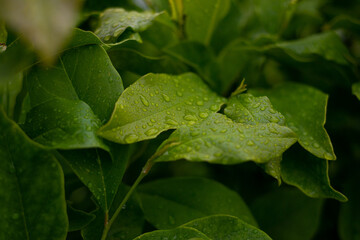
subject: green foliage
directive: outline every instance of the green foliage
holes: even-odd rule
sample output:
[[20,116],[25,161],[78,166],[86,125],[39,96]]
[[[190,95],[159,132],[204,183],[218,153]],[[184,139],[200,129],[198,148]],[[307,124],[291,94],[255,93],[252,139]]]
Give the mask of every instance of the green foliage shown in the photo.
[[359,238],[358,184],[360,83],[359,73],[360,45],[359,9],[357,1],[311,0],[130,0],[120,1],[0,0],[0,239],[109,240],[186,239],[198,240],[249,239],[333,239],[349,240]]

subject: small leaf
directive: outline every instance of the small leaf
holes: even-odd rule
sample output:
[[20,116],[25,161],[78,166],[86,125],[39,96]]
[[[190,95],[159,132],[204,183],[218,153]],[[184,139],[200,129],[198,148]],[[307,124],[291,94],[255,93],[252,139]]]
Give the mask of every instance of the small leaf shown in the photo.
[[84,212],[85,211],[78,210],[74,208],[68,204],[67,207],[67,213],[69,220],[69,226],[68,230],[69,232],[76,231],[80,230],[85,227],[92,221],[95,219],[95,215]]
[[225,239],[232,240],[245,240],[249,239],[258,240],[271,240],[271,238],[265,233],[259,229],[233,216],[227,215],[214,215],[212,216],[206,217],[194,220],[190,222],[183,225],[184,227],[188,227],[196,229],[203,233],[211,239],[216,240],[221,240]]
[[360,83],[356,83],[352,85],[352,92],[360,101]]
[[2,18],[6,21],[8,25],[16,31],[32,44],[43,59],[48,60],[52,60],[64,44],[76,22],[77,15],[77,11],[80,5],[78,0],[57,0],[49,1],[37,0],[33,1],[15,0],[10,1],[4,0],[0,0],[0,13]]
[[95,133],[100,126],[102,122],[106,121],[110,116],[116,101],[123,90],[122,81],[120,76],[111,64],[111,62],[106,53],[100,46],[94,45],[89,45],[67,51],[61,58],[58,66],[47,69],[37,67],[32,70],[27,77],[27,81],[32,108],[28,115],[26,122],[24,126],[30,136],[43,144],[53,147],[64,149],[98,147],[107,149],[102,140],[97,137]]
[[95,32],[103,42],[116,42],[119,37],[123,34],[125,30],[129,28],[135,32],[140,32],[144,30],[151,25],[152,21],[159,15],[159,13],[127,11],[121,8],[109,8],[103,12],[100,16],[100,20],[99,27],[95,31]]
[[287,156],[286,154],[281,164],[281,176],[284,182],[290,185],[296,186],[298,188],[310,197],[317,198],[332,198],[341,201],[347,201],[347,198],[342,194],[331,187],[328,172],[328,161],[323,159],[319,159],[305,152],[302,154],[298,151],[295,156],[294,154]]
[[286,240],[290,239],[295,240],[309,240],[313,238],[318,228],[321,218],[323,200],[317,199],[312,199],[305,196],[300,192],[294,189],[280,189],[271,193],[258,197],[251,206],[255,215],[264,231],[274,239],[282,240]]
[[204,161],[212,163],[225,164],[236,164],[248,161],[254,161],[258,163],[263,163],[267,162],[271,159],[278,157],[287,149],[298,140],[295,135],[289,128],[273,123],[250,125],[235,122],[223,115],[215,113],[211,115],[205,120],[191,127],[182,127],[175,131],[159,148],[158,152],[165,151],[165,153],[159,156],[155,161],[173,161],[181,159],[185,159],[191,161]]
[[141,78],[132,85],[126,89],[117,102],[112,116],[109,122],[98,131],[99,135],[111,141],[129,144],[135,142],[154,138],[164,131],[177,128],[184,125],[192,125],[205,118],[211,113],[219,110],[225,99],[220,98],[206,86],[199,77],[192,73],[188,73],[178,76],[173,76],[162,74],[149,74]]
[[180,227],[175,229],[169,230],[160,230],[147,233],[144,234],[132,240],[146,240],[165,239],[174,239],[174,238],[178,240],[212,240],[199,231],[193,228],[185,227]]
[[256,95],[264,95],[268,96],[275,108],[281,112],[285,117],[287,121],[287,126],[293,130],[298,135],[300,144],[307,150],[319,158],[323,158],[329,160],[334,160],[336,159],[330,139],[324,127],[326,119],[326,112],[328,96],[320,91],[312,87],[296,83],[286,83],[269,90],[252,90],[250,92]]
[[2,79],[5,81],[0,81],[0,107],[1,105],[9,118],[13,119],[14,115],[14,108],[16,103],[16,99],[22,88],[23,76],[22,72],[18,74],[15,74],[10,77],[9,75],[9,79]]
[[221,184],[209,179],[192,177],[176,178],[164,179],[144,184],[138,187],[138,192],[142,203],[142,207],[146,219],[158,229],[170,229],[181,225],[191,220],[202,217],[218,214],[231,214],[238,217],[244,221],[252,225],[257,226],[256,222],[252,216],[245,203],[239,195]]
[[0,239],[5,239],[20,240],[27,239],[52,240],[58,240],[65,239],[67,234],[68,224],[66,208],[63,173],[60,166],[52,155],[39,145],[30,140],[14,122],[7,118],[2,109],[0,109],[0,201],[1,205],[0,210]]
[[184,13],[186,16],[185,29],[188,39],[193,41],[197,41],[206,45],[209,45],[214,31],[219,22],[227,13],[229,9],[230,5],[230,0],[184,0]]

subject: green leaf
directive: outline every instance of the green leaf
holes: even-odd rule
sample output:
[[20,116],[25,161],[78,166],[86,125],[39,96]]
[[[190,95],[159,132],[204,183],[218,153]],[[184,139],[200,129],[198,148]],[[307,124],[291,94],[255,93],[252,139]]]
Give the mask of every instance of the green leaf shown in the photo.
[[52,155],[39,145],[29,139],[14,122],[7,118],[2,109],[0,109],[0,190],[0,200],[1,204],[0,213],[0,239],[9,239],[20,240],[27,239],[60,240],[65,239],[67,232],[68,224],[66,212],[66,204],[65,199],[63,174],[60,166]]
[[61,155],[63,156],[67,163],[79,178],[89,189],[93,194],[103,211],[108,212],[118,188],[122,180],[131,152],[129,146],[121,145],[111,145],[110,150],[110,154],[99,149],[76,150],[72,151],[60,151]]
[[116,42],[119,37],[123,34],[125,30],[130,29],[135,32],[139,32],[143,31],[150,26],[153,20],[159,15],[158,13],[146,12],[126,11],[125,9],[119,8],[110,8],[101,13],[100,18],[99,27],[95,31],[95,32],[103,42]]
[[193,41],[197,41],[206,45],[209,45],[214,31],[219,22],[227,13],[229,9],[230,5],[230,0],[184,0],[184,13],[186,16],[185,29],[188,39]]
[[352,92],[360,101],[360,83],[356,83],[352,85]]
[[1,105],[9,118],[13,119],[14,115],[14,108],[16,103],[16,99],[22,88],[23,76],[22,72],[18,74],[15,74],[10,77],[8,78],[10,79],[2,79],[5,81],[0,81],[0,107]]
[[76,231],[80,230],[87,226],[89,223],[95,219],[95,215],[89,213],[83,212],[85,211],[78,210],[74,208],[68,204],[67,207],[67,213],[69,220],[69,226],[68,230],[69,232]]
[[25,128],[30,136],[43,144],[53,147],[64,149],[98,147],[107,149],[102,140],[97,137],[95,133],[102,123],[109,118],[114,107],[115,102],[123,90],[122,82],[121,78],[112,65],[105,51],[100,47],[96,45],[91,45],[73,49],[68,51],[61,57],[60,62],[57,66],[47,69],[37,67],[32,70],[27,77],[27,81],[32,108],[26,119]]
[[249,91],[257,95],[267,95],[274,107],[284,115],[287,121],[287,126],[293,130],[298,136],[299,143],[307,150],[319,158],[323,158],[329,160],[334,160],[336,159],[330,139],[324,127],[326,120],[326,112],[328,96],[320,91],[312,87],[296,83],[290,83],[285,83],[270,90],[255,90]]
[[281,163],[281,176],[284,182],[288,184],[292,185],[298,188],[306,194],[307,196],[315,198],[332,198],[341,201],[347,201],[347,198],[342,194],[331,187],[328,172],[328,161],[323,159],[319,159],[305,152],[302,153],[298,151],[296,154],[288,155],[290,156],[285,155],[283,160]]
[[42,58],[46,60],[53,59],[58,52],[63,46],[65,42],[71,33],[72,29],[76,22],[77,15],[77,11],[80,5],[80,1],[66,0],[67,1],[57,0],[49,1],[37,0],[29,2],[22,0],[16,0],[10,1],[4,0],[0,0],[0,13],[3,19],[7,22],[8,26],[15,30],[19,35],[23,35],[25,39],[31,43]]
[[158,229],[170,229],[181,225],[187,222],[197,218],[218,214],[230,214],[239,218],[252,225],[257,226],[256,222],[245,203],[238,194],[219,183],[209,179],[193,177],[187,177],[183,178],[172,178],[159,180],[144,184],[139,186],[138,191],[145,217],[148,221]]
[[319,199],[312,199],[305,196],[300,192],[294,189],[280,189],[271,193],[258,197],[251,206],[255,215],[258,220],[260,225],[265,232],[270,235],[273,239],[284,240],[292,239],[293,240],[309,240],[313,238],[318,228],[321,216],[323,201]]
[[178,76],[173,76],[162,74],[149,74],[141,78],[123,92],[116,104],[114,112],[109,122],[100,129],[98,134],[107,139],[115,142],[128,144],[139,141],[154,138],[164,131],[177,128],[184,125],[188,126],[192,125],[206,117],[211,113],[219,110],[224,100],[211,91],[196,74],[188,73]]
[[160,230],[147,233],[144,234],[134,239],[135,240],[143,240],[168,239],[187,240],[212,240],[199,231],[193,228],[185,227],[180,227],[175,229],[169,230]]
[[273,158],[278,157],[287,149],[298,140],[294,133],[289,128],[272,123],[253,125],[247,125],[235,122],[223,115],[215,113],[211,115],[203,121],[190,127],[182,127],[175,131],[159,148],[158,152],[166,151],[155,160],[159,162],[164,161],[173,161],[181,159],[185,159],[191,161],[204,161],[212,163],[225,164],[236,164],[248,161],[254,161],[258,163],[264,163]]
[[7,47],[6,48],[7,38],[8,34],[6,29],[5,22],[2,20],[0,20],[0,53],[1,53],[5,51]]
[[228,215],[215,215],[206,217],[194,220],[182,226],[194,228],[203,233],[211,239],[216,240],[221,240],[225,239],[234,240],[244,240],[248,239],[259,240],[271,240],[271,238],[265,233],[259,229],[247,223],[236,217]]

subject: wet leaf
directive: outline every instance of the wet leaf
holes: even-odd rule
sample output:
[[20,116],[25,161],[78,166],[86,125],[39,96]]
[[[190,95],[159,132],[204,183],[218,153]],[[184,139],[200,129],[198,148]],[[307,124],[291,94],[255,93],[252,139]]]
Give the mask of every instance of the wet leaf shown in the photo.
[[188,126],[200,121],[207,117],[210,113],[218,111],[225,100],[211,91],[196,74],[188,73],[178,76],[174,76],[163,74],[149,74],[142,77],[124,91],[117,102],[112,116],[109,122],[100,129],[98,133],[101,136],[111,141],[128,144],[147,139],[154,138],[164,131],[177,128],[184,125]]

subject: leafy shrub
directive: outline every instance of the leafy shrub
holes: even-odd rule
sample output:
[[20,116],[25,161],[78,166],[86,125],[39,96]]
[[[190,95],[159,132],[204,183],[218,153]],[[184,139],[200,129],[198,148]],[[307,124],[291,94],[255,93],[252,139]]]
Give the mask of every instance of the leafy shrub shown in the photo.
[[[80,239],[91,240],[120,239],[124,240],[171,239],[338,239],[349,240],[360,239],[359,182],[360,143],[359,139],[360,85],[358,72],[360,38],[359,5],[357,1],[305,0],[183,0],[106,1],[86,0],[81,7],[80,1],[60,0],[46,1],[0,0],[0,204],[0,239]],[[329,174],[337,190],[330,185]]]

